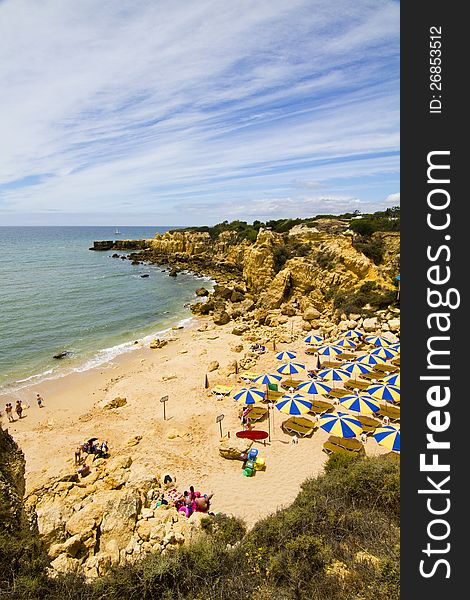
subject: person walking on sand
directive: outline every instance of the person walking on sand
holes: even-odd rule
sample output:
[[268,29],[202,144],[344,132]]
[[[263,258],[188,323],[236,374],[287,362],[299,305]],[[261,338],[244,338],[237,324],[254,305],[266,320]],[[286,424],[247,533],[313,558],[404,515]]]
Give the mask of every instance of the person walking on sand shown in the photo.
[[80,465],[81,463],[81,446],[82,445],[78,444],[75,450],[74,459],[75,465]]
[[22,417],[23,408],[22,407],[22,402],[21,400],[17,400],[16,402],[15,411],[17,414],[19,419],[23,418]]
[[43,403],[44,401],[41,395],[38,393],[36,397],[37,403],[39,408],[41,408],[45,405]]
[[5,410],[9,422],[11,423],[15,421],[13,415],[13,408],[11,403],[6,403]]

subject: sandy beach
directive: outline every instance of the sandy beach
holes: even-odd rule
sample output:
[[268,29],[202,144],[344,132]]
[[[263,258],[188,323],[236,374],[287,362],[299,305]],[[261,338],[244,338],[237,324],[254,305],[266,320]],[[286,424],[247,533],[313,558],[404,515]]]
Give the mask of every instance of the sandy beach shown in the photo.
[[[9,430],[25,454],[27,493],[61,473],[73,469],[74,450],[77,444],[91,437],[107,440],[111,456],[127,451],[140,464],[157,475],[168,473],[175,476],[178,488],[186,489],[192,484],[203,492],[213,491],[212,510],[242,517],[248,525],[293,501],[304,479],[321,473],[327,457],[321,447],[329,435],[320,429],[310,438],[300,439],[297,445],[281,428],[281,423],[289,417],[274,409],[274,427],[271,432],[271,442],[254,444],[260,455],[266,458],[266,469],[249,478],[243,476],[241,461],[226,460],[219,455],[220,431],[216,416],[223,414],[223,436],[233,438],[240,428],[239,406],[232,394],[244,385],[239,373],[226,376],[216,370],[208,374],[209,390],[203,386],[210,361],[219,361],[221,370],[248,351],[251,343],[231,333],[233,323],[218,327],[205,319],[194,319],[186,328],[172,330],[164,336],[169,343],[159,350],[143,347],[118,357],[109,363],[82,373],[75,373],[28,387],[13,395],[0,397],[3,409],[5,402],[21,398],[27,406],[22,419],[8,425]],[[295,349],[300,360],[313,368],[313,357],[306,355],[302,334],[292,344],[278,344],[276,350]],[[256,372],[274,371],[279,364],[271,350],[259,357]],[[220,400],[210,392],[217,383],[233,387],[233,392]],[[128,403],[117,409],[104,409],[102,405],[116,397],[125,397]],[[371,455],[387,452],[370,438],[366,444],[366,453]],[[44,397],[44,407],[39,409],[35,399],[38,392]],[[165,421],[160,397],[168,395]],[[254,428],[266,430],[267,422],[258,422]],[[238,344],[244,344],[242,353],[232,350]],[[136,436],[141,436],[141,441],[130,447]]]

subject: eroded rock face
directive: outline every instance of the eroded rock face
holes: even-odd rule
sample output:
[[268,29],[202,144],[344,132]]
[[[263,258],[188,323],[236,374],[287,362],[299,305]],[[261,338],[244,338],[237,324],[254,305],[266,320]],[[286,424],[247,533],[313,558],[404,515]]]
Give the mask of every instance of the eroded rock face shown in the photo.
[[103,575],[114,565],[132,562],[149,553],[160,553],[177,547],[191,537],[194,528],[198,522],[190,521],[169,505],[156,507],[155,502],[165,490],[163,482],[143,464],[132,462],[132,456],[123,454],[108,460],[99,459],[91,462],[92,473],[84,479],[63,476],[51,481],[30,495],[28,501],[37,511],[40,534],[49,546],[49,555],[52,559],[50,572],[83,572],[88,578]]

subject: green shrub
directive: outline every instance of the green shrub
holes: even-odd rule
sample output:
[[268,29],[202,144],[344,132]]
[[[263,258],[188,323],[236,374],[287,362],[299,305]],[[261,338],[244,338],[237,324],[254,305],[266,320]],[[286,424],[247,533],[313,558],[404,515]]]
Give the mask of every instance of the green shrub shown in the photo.
[[373,264],[379,265],[382,263],[384,255],[386,249],[385,244],[382,239],[376,239],[365,237],[361,237],[353,241],[353,246],[357,251],[361,252],[370,259],[375,263]]
[[[384,289],[379,287],[376,282],[367,281],[358,290],[346,291],[330,291],[329,299],[334,298],[333,302],[334,308],[347,314],[356,313],[372,314],[377,310],[384,309],[397,302],[397,294],[395,290]],[[365,305],[370,305],[370,309],[364,310]]]

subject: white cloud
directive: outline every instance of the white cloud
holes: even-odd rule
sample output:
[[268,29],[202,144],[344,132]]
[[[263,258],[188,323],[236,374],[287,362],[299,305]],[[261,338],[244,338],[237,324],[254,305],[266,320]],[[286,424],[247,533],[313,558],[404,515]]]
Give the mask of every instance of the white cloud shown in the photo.
[[[251,198],[293,198],[292,210],[302,210],[299,182],[312,190],[318,182],[325,197],[357,197],[358,190],[342,189],[361,177],[363,189],[376,187],[381,176],[397,185],[398,115],[398,5],[392,1],[325,2],[318,0],[266,0],[225,3],[209,0],[183,2],[96,1],[46,0],[40,3],[18,0],[0,4],[0,89],[0,127],[4,141],[0,147],[0,210],[21,213],[60,210],[66,212],[152,212],[171,222],[181,216],[176,207],[200,198],[221,219],[234,198],[247,207]],[[285,211],[286,207],[273,200],[265,211]],[[377,190],[377,199],[387,196],[389,183]]]
[[387,196],[385,200],[386,203],[399,204],[400,202],[400,193],[398,192],[399,193],[394,193]]

